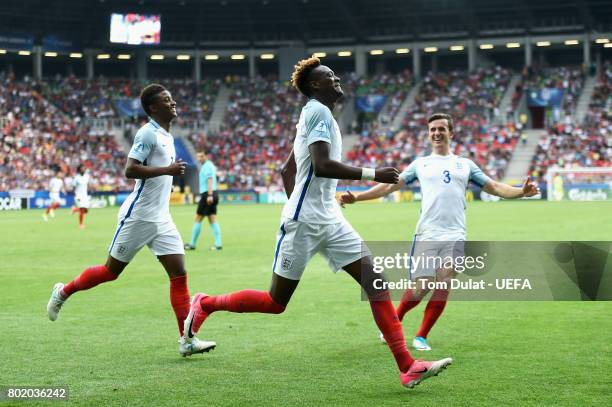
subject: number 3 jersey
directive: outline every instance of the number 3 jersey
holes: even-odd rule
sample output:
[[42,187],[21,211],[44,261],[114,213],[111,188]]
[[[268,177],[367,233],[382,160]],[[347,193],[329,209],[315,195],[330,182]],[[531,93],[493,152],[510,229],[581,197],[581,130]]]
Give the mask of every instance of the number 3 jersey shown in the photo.
[[416,231],[416,235],[422,235],[431,240],[444,240],[445,236],[461,237],[465,239],[466,232],[465,219],[466,204],[465,200],[466,190],[470,180],[482,188],[490,180],[474,162],[469,159],[450,154],[445,156],[432,154],[425,157],[420,157],[413,161],[400,175],[407,185],[418,179],[421,186],[422,202],[421,212]]

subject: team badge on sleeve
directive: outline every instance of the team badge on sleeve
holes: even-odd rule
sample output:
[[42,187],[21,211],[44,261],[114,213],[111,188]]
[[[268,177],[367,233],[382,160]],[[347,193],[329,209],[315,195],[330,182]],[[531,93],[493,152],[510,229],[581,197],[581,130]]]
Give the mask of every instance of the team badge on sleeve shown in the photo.
[[320,121],[315,128],[314,131],[323,133],[324,132],[328,132],[328,130],[329,130],[327,125],[324,121]]

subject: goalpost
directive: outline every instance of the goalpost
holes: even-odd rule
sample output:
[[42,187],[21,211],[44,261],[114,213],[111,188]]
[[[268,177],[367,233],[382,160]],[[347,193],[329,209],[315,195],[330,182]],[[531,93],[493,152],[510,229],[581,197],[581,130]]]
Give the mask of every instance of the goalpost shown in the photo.
[[549,201],[560,201],[564,200],[581,201],[612,200],[612,167],[579,167],[567,169],[556,167],[551,167],[546,172],[547,197]]

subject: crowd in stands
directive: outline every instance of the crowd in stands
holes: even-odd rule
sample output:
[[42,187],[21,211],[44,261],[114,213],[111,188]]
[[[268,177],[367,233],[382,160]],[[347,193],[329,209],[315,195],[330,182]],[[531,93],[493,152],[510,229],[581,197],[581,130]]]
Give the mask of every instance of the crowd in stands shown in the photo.
[[1,73],[0,78],[0,110],[2,137],[0,141],[0,191],[6,191],[17,188],[38,189],[46,189],[49,179],[58,169],[66,175],[74,174],[78,165],[83,163],[90,170],[92,189],[123,190],[131,188],[123,175],[123,168],[125,164],[125,155],[111,136],[90,136],[85,128],[81,127],[69,116],[64,114],[42,96],[41,90],[45,85],[28,78],[18,82],[10,75]]
[[243,77],[234,77],[226,80],[226,84],[230,89],[229,102],[223,123],[217,131],[212,131],[207,134],[193,133],[190,138],[197,150],[205,149],[211,152],[215,158],[215,163],[220,171],[220,182],[231,188],[250,188],[267,185],[281,186],[279,169],[291,150],[291,146],[302,105],[306,99],[285,81],[279,81],[276,77],[250,79]]
[[89,80],[72,76],[54,78],[41,83],[41,94],[63,112],[73,118],[75,122],[79,123],[85,119],[122,118],[116,106],[116,101],[122,99],[138,99],[141,90],[147,83],[157,82],[163,85],[171,92],[174,99],[177,103],[177,109],[179,113],[178,125],[197,120],[208,120],[213,110],[213,106],[221,83],[220,79],[206,79],[198,83],[190,79],[161,79],[144,82],[140,81],[120,78],[107,78],[101,77]]
[[549,127],[548,134],[540,140],[529,171],[531,175],[543,181],[549,167],[558,167],[568,169],[579,167],[612,167],[612,67],[609,63],[603,67],[598,77],[596,87],[584,123],[576,125],[569,121],[561,121]]
[[[79,163],[85,163],[92,176],[92,189],[130,190],[132,184],[123,177],[125,154],[109,135],[92,135],[82,123],[84,119],[118,117],[113,101],[119,98],[136,98],[142,85],[136,81],[98,78],[90,81],[69,77],[38,82],[28,78],[18,81],[6,74],[0,74],[0,124],[3,134],[0,144],[0,192],[15,188],[44,189],[54,169],[70,174]],[[427,74],[413,104],[403,118],[400,128],[392,128],[387,120],[375,120],[361,132],[358,143],[348,152],[347,161],[356,165],[374,167],[383,165],[403,168],[416,157],[430,152],[427,136],[427,117],[434,112],[449,112],[454,118],[453,153],[473,159],[491,178],[502,179],[515,146],[521,136],[523,124],[512,120],[505,124],[499,118],[499,104],[511,78],[511,71],[498,67],[480,69],[472,73],[461,71]],[[229,188],[282,187],[279,170],[291,150],[296,125],[305,99],[285,81],[272,77],[253,80],[242,77],[228,77],[223,80],[208,79],[197,85],[189,79],[162,81],[174,95],[182,120],[209,120],[218,90],[222,83],[229,88],[230,94],[225,118],[219,128],[196,131],[189,137],[196,149],[210,151],[219,170],[219,183]],[[531,175],[542,177],[550,165],[578,165],[585,166],[610,165],[611,155],[609,140],[612,134],[611,108],[612,104],[612,69],[608,64],[601,72],[586,121],[578,127],[569,121],[557,122],[541,142],[530,170]],[[341,75],[347,101],[355,96],[383,94],[391,96],[388,114],[394,117],[413,84],[409,71],[396,75],[382,74],[363,79],[351,74]],[[566,89],[565,109],[574,109],[582,81],[580,72],[569,68],[535,71],[522,86],[557,86]]]
[[384,125],[389,123],[396,115],[401,105],[406,98],[413,83],[413,79],[410,70],[405,70],[397,74],[384,73],[362,78],[357,78],[353,80],[346,86],[350,94],[354,93],[355,97],[377,95],[388,97],[385,108],[380,114],[378,118],[380,123]]
[[360,165],[376,166],[381,165],[395,165],[404,166],[410,163],[415,157],[429,153],[427,133],[427,117],[436,112],[447,112],[454,117],[454,134],[453,149],[454,153],[471,158],[488,174],[495,178],[501,178],[512,154],[514,147],[520,136],[522,125],[511,123],[506,125],[496,124],[493,118],[498,116],[499,104],[511,78],[511,71],[498,67],[477,70],[474,74],[461,71],[453,71],[449,73],[427,73],[413,104],[403,120],[401,128],[397,130],[375,125],[363,131],[358,143],[348,154],[348,159]]

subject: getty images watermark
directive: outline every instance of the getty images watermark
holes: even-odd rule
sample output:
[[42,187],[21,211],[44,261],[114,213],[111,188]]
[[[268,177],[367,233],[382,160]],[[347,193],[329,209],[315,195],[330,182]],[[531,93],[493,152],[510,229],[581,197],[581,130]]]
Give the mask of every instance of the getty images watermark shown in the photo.
[[612,269],[611,242],[514,242],[415,241],[411,242],[365,242],[362,252],[371,256],[375,277],[367,282],[376,290],[387,289],[394,299],[399,300],[406,290],[452,290],[451,300],[612,300]]

